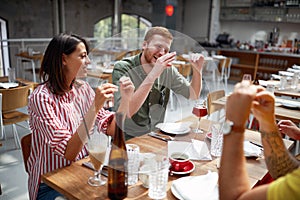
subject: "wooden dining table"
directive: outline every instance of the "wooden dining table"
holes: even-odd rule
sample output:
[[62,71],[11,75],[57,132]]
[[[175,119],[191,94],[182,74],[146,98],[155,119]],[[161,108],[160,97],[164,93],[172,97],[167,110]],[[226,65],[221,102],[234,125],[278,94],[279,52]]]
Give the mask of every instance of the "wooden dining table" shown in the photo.
[[[293,109],[282,106],[283,101],[284,102],[289,103],[293,103],[297,102],[296,100],[280,99],[277,97],[276,96],[275,101],[275,102],[277,101],[282,103],[275,103],[275,113],[276,119],[281,120],[290,120],[297,124],[299,124],[300,122],[300,112],[299,108]],[[227,96],[226,96],[212,102],[213,104],[218,105],[225,106],[226,102]]]
[[[87,182],[88,178],[93,175],[93,171],[90,169],[83,166],[82,163],[88,161],[89,157],[73,163],[71,165],[42,175],[42,181],[65,196],[69,199],[108,199],[107,192],[107,184],[97,187],[90,186]],[[167,142],[157,139],[146,134],[126,141],[126,143],[133,143],[140,146],[140,152],[143,153],[153,152],[157,154],[163,154],[167,156],[168,149],[167,148]],[[263,156],[256,158],[252,157],[246,159],[247,164],[246,165],[251,187],[255,186],[268,172]],[[217,166],[220,159],[214,156],[212,160],[193,160],[195,166],[195,170],[186,176],[197,176],[207,174],[209,170],[213,172],[218,172]],[[128,187],[128,195],[126,199],[151,199],[148,195],[148,189],[143,186],[141,180],[136,184]],[[175,135],[175,141],[190,141],[191,139],[195,139],[203,141],[210,147],[210,141],[206,136],[206,134],[196,134],[191,131],[189,133],[182,135]],[[245,139],[261,145],[260,133],[246,129],[245,135]],[[171,189],[172,181],[182,177],[178,175],[169,175],[166,199],[177,199],[172,193]],[[202,119],[200,124],[201,128],[207,132],[211,124],[215,122],[206,119]],[[191,116],[182,120],[183,121],[193,122],[192,127],[191,128],[196,126],[197,117]],[[284,140],[286,147],[289,148],[293,147],[293,142],[288,140]]]

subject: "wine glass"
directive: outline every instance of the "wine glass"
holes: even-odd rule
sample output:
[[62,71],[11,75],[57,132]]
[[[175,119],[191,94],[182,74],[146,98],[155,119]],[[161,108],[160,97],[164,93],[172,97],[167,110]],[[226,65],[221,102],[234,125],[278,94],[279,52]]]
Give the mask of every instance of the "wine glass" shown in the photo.
[[107,148],[108,146],[108,136],[102,132],[98,132],[97,127],[95,127],[92,134],[90,134],[87,145],[89,153],[90,160],[94,167],[94,176],[93,176],[88,179],[88,183],[92,186],[100,186],[105,184],[106,180],[101,179],[101,172],[105,161]]
[[207,113],[207,109],[206,105],[202,103],[203,104],[199,103],[196,103],[193,108],[192,113],[196,116],[198,117],[198,121],[196,129],[194,129],[194,132],[197,133],[203,133],[203,130],[200,129],[200,123],[201,117],[205,116],[209,113]]
[[243,81],[249,81],[251,84],[252,78],[251,74],[244,74],[242,80]]

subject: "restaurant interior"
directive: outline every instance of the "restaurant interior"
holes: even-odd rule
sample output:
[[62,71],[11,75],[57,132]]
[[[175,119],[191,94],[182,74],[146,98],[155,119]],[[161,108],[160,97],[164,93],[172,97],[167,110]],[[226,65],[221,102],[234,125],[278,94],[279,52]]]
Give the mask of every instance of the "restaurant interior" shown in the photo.
[[[189,59],[192,53],[202,53],[205,58],[205,66],[203,70],[203,86],[200,97],[196,101],[186,100],[182,96],[171,93],[164,123],[173,125],[179,123],[188,124],[187,132],[167,134],[157,140],[163,134],[153,136],[146,135],[132,142],[141,146],[141,152],[170,153],[171,145],[170,138],[184,146],[187,139],[191,138],[190,133],[195,134],[192,139],[203,142],[210,152],[212,124],[224,121],[226,97],[232,92],[235,84],[250,74],[250,81],[254,84],[261,85],[276,96],[276,109],[275,114],[278,121],[284,119],[291,120],[300,128],[300,25],[300,1],[284,0],[263,1],[259,0],[99,0],[43,0],[11,1],[0,0],[0,104],[2,108],[0,119],[0,199],[28,200],[27,180],[21,143],[22,138],[29,133],[26,99],[41,81],[38,73],[45,49],[52,37],[62,32],[79,34],[89,41],[91,48],[89,55],[91,63],[88,67],[88,75],[85,79],[92,87],[97,87],[101,81],[112,82],[112,72],[115,62],[125,57],[140,53],[144,35],[151,26],[162,26],[167,27],[175,38],[170,51],[176,51],[177,56],[173,64],[186,79],[191,80],[192,71]],[[201,156],[193,159],[193,169],[183,174],[193,176],[205,174],[209,171],[218,172],[219,156],[203,155],[203,151]],[[256,187],[263,179],[267,173],[262,154],[247,157],[251,186]],[[150,199],[144,181],[139,179],[139,182],[130,188],[128,199]],[[261,140],[257,135],[258,125],[251,114],[247,124],[247,140],[261,146]],[[104,197],[101,189],[88,188],[78,195],[76,189],[63,195],[70,199],[81,199],[88,193],[93,197]],[[43,177],[43,181],[63,192],[68,184],[51,173]],[[182,174],[170,174],[166,199],[183,199],[174,189],[172,182],[181,178]],[[285,137],[285,144],[292,154],[296,155],[300,153],[298,141]],[[83,170],[78,177],[85,180],[79,185],[86,188],[87,178],[93,171],[79,164],[74,167]],[[199,119],[193,111],[194,104],[205,103],[208,112]],[[16,112],[22,117],[12,123],[7,123],[7,110]],[[23,102],[19,102],[12,92],[17,89],[25,93]],[[14,76],[16,84],[10,81],[11,72]],[[197,127],[201,127],[202,134],[193,130]],[[145,141],[149,142],[146,148],[142,146]],[[162,126],[161,130],[171,128]],[[61,173],[68,174],[67,170]]]

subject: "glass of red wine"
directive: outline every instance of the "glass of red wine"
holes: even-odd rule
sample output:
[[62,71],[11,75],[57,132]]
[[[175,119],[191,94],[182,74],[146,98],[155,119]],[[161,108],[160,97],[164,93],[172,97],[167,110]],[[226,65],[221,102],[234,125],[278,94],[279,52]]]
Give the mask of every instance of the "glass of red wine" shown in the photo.
[[201,117],[205,116],[209,113],[207,113],[207,108],[205,104],[198,104],[200,103],[194,105],[192,113],[196,116],[198,117],[198,121],[196,129],[194,129],[194,132],[197,133],[203,133],[203,130],[200,129],[200,123]]

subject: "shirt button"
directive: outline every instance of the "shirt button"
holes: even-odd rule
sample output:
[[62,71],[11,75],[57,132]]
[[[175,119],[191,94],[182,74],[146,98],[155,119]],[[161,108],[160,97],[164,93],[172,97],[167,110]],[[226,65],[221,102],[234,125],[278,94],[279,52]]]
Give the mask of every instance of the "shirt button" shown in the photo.
[[147,104],[150,106],[151,106],[151,103]]

